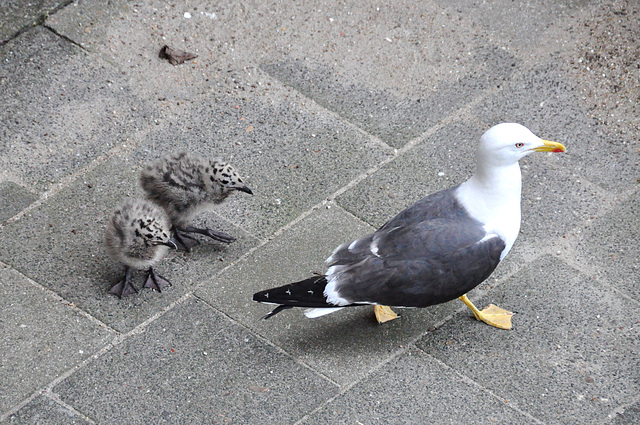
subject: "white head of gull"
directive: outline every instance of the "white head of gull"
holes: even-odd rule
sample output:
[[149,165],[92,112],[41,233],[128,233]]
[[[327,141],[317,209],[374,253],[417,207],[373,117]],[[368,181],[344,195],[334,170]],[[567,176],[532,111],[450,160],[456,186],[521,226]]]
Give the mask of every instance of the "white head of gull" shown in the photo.
[[529,154],[535,152],[564,152],[564,147],[559,144],[541,139],[524,126],[514,123],[505,123],[494,126],[484,133],[478,146],[476,156],[476,173],[458,188],[456,196],[469,215],[483,224],[488,234],[494,233],[503,238],[506,246],[499,259],[503,259],[513,246],[519,232],[521,220],[521,190],[522,182],[519,160]]

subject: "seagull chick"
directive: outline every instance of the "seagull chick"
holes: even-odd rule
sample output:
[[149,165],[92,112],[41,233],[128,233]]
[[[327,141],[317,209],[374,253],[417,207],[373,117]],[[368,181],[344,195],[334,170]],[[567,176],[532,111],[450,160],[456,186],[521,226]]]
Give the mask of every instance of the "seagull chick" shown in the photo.
[[161,292],[163,288],[172,285],[169,281],[155,273],[152,266],[156,263],[167,253],[168,247],[176,248],[176,244],[171,237],[170,222],[168,217],[162,209],[147,200],[128,200],[116,208],[107,225],[105,233],[106,248],[111,257],[125,265],[125,277],[111,288],[109,292],[121,298],[138,292],[131,282],[131,269],[149,269],[144,286]]
[[209,209],[225,200],[232,191],[240,191],[250,194],[254,192],[245,184],[231,165],[215,160],[210,160],[183,152],[165,156],[157,161],[146,166],[141,173],[140,182],[148,198],[162,207],[168,214],[174,229],[174,236],[179,249],[188,251],[199,242],[186,233],[199,233],[210,237],[215,240],[225,243],[232,243],[236,239],[229,235],[209,229],[203,229],[190,226],[192,218],[198,213]]
[[476,156],[476,172],[469,180],[457,186],[430,195],[402,211],[375,232],[337,247],[327,261],[329,267],[325,276],[314,277],[295,283],[259,292],[252,297],[255,301],[279,305],[266,318],[284,309],[294,307],[307,307],[307,317],[317,317],[350,306],[373,305],[379,323],[398,317],[388,306],[409,307],[425,307],[459,298],[471,309],[476,319],[503,329],[511,328],[511,313],[492,305],[480,311],[468,299],[465,294],[488,278],[513,245],[519,233],[521,218],[521,173],[518,160],[533,152],[565,152],[565,147],[561,144],[540,139],[521,124],[505,123],[492,127],[481,137]]

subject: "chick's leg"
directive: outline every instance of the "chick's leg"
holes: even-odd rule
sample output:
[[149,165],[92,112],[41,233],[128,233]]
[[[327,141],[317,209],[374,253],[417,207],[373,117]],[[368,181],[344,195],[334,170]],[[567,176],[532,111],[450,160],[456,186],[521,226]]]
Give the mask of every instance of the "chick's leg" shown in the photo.
[[180,230],[190,233],[196,233],[204,235],[209,237],[217,241],[225,243],[229,243],[233,242],[237,239],[230,235],[226,234],[222,232],[218,232],[211,229],[203,228],[198,228],[189,226]]
[[150,288],[159,292],[162,292],[162,289],[172,285],[169,281],[155,272],[151,266],[148,271],[147,277],[145,281],[144,288]]
[[125,276],[115,285],[108,292],[121,298],[137,293],[138,291],[133,285],[131,281],[131,270],[127,265],[125,268]]
[[190,252],[193,247],[201,243],[196,239],[186,233],[182,229],[174,228],[173,230],[174,236],[173,234],[173,239],[176,245],[178,250],[183,251]]

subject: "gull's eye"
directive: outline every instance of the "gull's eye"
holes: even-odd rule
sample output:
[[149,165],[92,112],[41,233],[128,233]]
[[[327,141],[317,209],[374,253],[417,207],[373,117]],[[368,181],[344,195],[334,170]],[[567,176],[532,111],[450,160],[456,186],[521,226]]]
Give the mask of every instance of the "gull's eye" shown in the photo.
[[516,143],[515,146],[516,148],[520,148],[524,146],[524,143],[518,142],[520,143]]

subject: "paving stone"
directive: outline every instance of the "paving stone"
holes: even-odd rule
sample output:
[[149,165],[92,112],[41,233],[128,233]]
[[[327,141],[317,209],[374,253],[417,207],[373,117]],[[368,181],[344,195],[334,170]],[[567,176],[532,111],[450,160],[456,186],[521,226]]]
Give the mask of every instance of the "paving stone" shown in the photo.
[[18,411],[14,414],[10,415],[6,421],[7,424],[20,424],[25,425],[29,424],[38,425],[87,425],[96,423],[82,415],[72,411],[62,405],[47,397],[41,395],[32,400]]
[[263,336],[295,357],[341,384],[352,382],[365,376],[366,372],[408,343],[463,306],[457,301],[422,309],[397,309],[402,318],[382,325],[377,324],[371,307],[348,308],[317,319],[307,319],[299,309],[285,311],[267,320],[259,320],[274,307],[253,302],[252,295],[258,291],[307,278],[314,273],[324,273],[327,267],[322,263],[339,244],[369,233],[373,229],[338,208],[334,207],[330,209],[319,209],[273,240],[228,269],[211,283],[196,291],[196,295]]
[[458,0],[454,1],[434,0],[450,14],[472,21],[475,28],[480,27],[494,39],[496,38],[509,49],[532,50],[549,29],[559,20],[589,3],[588,0],[567,1],[559,2],[516,2],[509,0],[500,0],[480,5],[472,0]]
[[[144,321],[222,269],[256,244],[257,240],[215,214],[205,214],[198,217],[196,224],[205,224],[239,238],[227,247],[206,239],[189,254],[172,251],[156,266],[156,271],[172,282],[173,286],[159,293],[147,289],[133,296],[119,299],[107,292],[123,275],[125,269],[108,257],[103,244],[103,236],[106,223],[115,207],[125,199],[141,195],[141,190],[136,188],[140,165],[116,158],[105,163],[54,196],[23,218],[0,229],[0,234],[5,241],[13,241],[0,245],[0,259],[37,282],[49,288],[119,331],[126,332]],[[135,287],[141,288],[144,272],[136,272],[134,276]]]
[[615,415],[614,419],[611,423],[614,425],[636,425],[640,423],[640,402],[637,402],[632,406],[625,409],[623,413],[617,414]]
[[506,332],[456,317],[437,330],[424,336],[417,345],[426,352],[537,418],[547,423],[604,423],[609,413],[618,406],[631,402],[637,395],[640,383],[637,371],[640,346],[638,322],[640,307],[622,296],[612,289],[578,273],[553,257],[544,256],[514,276],[492,293],[492,302],[518,313],[513,318],[514,330]]
[[295,362],[291,358],[207,306],[204,302],[192,299],[175,308],[147,327],[145,331],[130,338],[56,386],[55,391],[63,401],[86,413],[100,423],[120,423],[137,424],[160,423],[199,424],[206,423],[260,423],[264,424],[293,423],[336,392],[337,386]]
[[562,70],[556,66],[556,58],[551,55],[547,60],[524,72],[506,85],[498,92],[487,97],[474,108],[487,127],[502,122],[517,122],[526,126],[541,137],[563,143],[568,148],[563,163],[563,168],[587,180],[597,184],[607,191],[619,191],[628,189],[636,184],[639,159],[637,152],[637,147],[632,134],[610,134],[605,126],[598,125],[586,109],[585,95],[580,89],[580,82],[572,79]]
[[636,191],[632,196],[608,214],[597,218],[579,237],[575,245],[579,260],[586,262],[590,267],[594,268],[599,278],[622,290],[640,302],[640,192]]
[[465,423],[486,424],[505,423],[532,424],[536,422],[530,418],[510,408],[508,404],[477,387],[465,382],[454,372],[418,350],[412,349],[405,354],[392,360],[370,378],[358,384],[339,396],[318,412],[311,415],[303,424],[410,424],[423,423],[456,424]]
[[337,202],[351,213],[359,217],[376,228],[380,227],[399,212],[426,196],[432,193],[455,186],[469,178],[475,170],[474,158],[476,146],[484,130],[466,121],[457,121],[438,130],[413,149],[386,164],[379,170],[337,198]]
[[[90,5],[66,8],[48,21],[57,31],[115,61],[131,64],[129,69],[142,91],[160,93],[149,81],[167,80],[164,97],[181,97],[191,99],[206,92],[206,87],[221,84],[230,92],[243,96],[263,88],[252,88],[257,67],[371,133],[393,146],[402,146],[488,89],[502,83],[516,68],[517,60],[480,33],[443,13],[443,9],[429,2],[396,2],[381,7],[322,4],[320,13],[304,4],[289,3],[285,8],[267,3],[254,4],[251,8],[234,4],[213,4],[196,0],[182,8],[171,8],[161,3],[150,3],[136,7],[134,13],[123,11],[118,1],[107,13],[100,14]],[[199,54],[196,63],[171,68],[157,58],[157,52],[164,43]],[[113,10],[121,15],[121,19],[110,19]],[[131,32],[134,26],[142,26],[146,31]],[[98,31],[82,31],[86,27],[98,27]]]
[[36,192],[46,191],[54,184],[78,171],[98,156],[131,139],[152,113],[131,92],[126,81],[120,72],[42,27],[37,27],[23,34],[0,48],[0,90],[5,96],[0,116],[3,125],[0,129],[1,146],[4,154],[0,158],[0,167],[26,186]]
[[1,222],[13,216],[19,212],[37,199],[35,195],[21,186],[9,181],[0,182],[0,222]]
[[[445,81],[433,90],[416,90],[411,97],[399,96],[395,91],[380,87],[378,78],[373,85],[370,81],[351,80],[343,75],[342,70],[315,63],[308,64],[301,61],[287,61],[264,64],[261,68],[274,77],[295,88],[329,110],[334,111],[395,148],[401,147],[414,138],[419,136],[431,127],[452,114],[490,87],[492,70],[476,70],[477,74],[461,78],[452,82]],[[488,48],[476,52],[477,56],[473,61],[488,64],[512,62],[513,58],[504,56],[500,50]]]
[[40,20],[45,18],[47,14],[55,10],[62,3],[58,0],[40,0],[36,2],[26,2],[15,0],[2,0],[0,3],[0,42],[8,40],[21,30],[37,24]]
[[59,375],[91,355],[109,342],[115,334],[84,317],[61,300],[36,287],[15,271],[2,264],[0,269],[0,336],[3,343],[3,354],[0,358],[0,415],[40,388],[48,384]]
[[[457,112],[462,106],[480,96],[487,90],[500,84],[517,68],[518,60],[476,31],[450,16],[432,3],[395,2],[381,7],[365,7],[359,8],[341,7],[327,11],[331,26],[335,26],[339,37],[321,30],[328,24],[306,15],[301,30],[283,41],[282,48],[277,49],[266,58],[261,68],[282,81],[292,86],[328,109],[332,110],[395,147],[401,147],[443,119]],[[437,31],[424,31],[426,27],[437,28]]]

